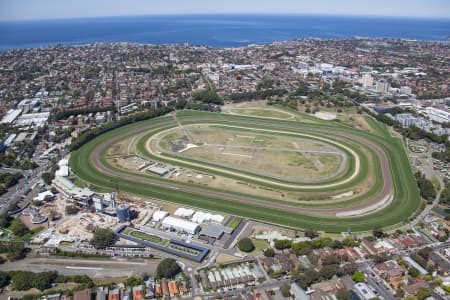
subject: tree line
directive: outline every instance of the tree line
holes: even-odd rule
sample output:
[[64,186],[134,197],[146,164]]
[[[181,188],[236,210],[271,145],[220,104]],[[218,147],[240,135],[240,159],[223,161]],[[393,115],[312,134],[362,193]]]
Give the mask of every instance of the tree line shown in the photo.
[[69,147],[69,151],[73,151],[78,149],[82,146],[96,137],[102,134],[112,130],[126,125],[135,123],[141,121],[158,117],[173,111],[173,107],[166,106],[168,107],[153,109],[146,112],[139,113],[126,117],[122,118],[116,122],[111,122],[96,128],[87,131],[82,134],[75,139],[73,141]]

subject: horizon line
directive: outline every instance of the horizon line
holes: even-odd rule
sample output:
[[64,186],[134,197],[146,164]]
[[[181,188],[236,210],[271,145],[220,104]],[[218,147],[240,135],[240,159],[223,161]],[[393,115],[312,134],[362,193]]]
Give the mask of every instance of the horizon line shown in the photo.
[[450,17],[434,16],[414,16],[392,15],[381,15],[359,14],[342,14],[320,13],[292,13],[288,12],[270,13],[239,12],[238,12],[212,12],[208,13],[162,13],[148,14],[126,15],[90,16],[68,17],[61,17],[37,19],[12,19],[0,20],[0,23],[27,22],[49,21],[72,20],[97,19],[137,17],[142,17],[187,16],[225,16],[240,15],[263,16],[320,16],[327,17],[362,18],[368,18],[366,17],[375,18],[400,19],[410,19],[433,20],[441,20],[450,21]]

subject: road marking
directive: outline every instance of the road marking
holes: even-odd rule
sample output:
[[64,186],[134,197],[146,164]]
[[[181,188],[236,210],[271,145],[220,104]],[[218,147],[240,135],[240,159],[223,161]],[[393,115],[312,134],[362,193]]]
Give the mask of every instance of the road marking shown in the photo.
[[64,268],[69,269],[73,269],[88,270],[104,270],[104,268],[94,267],[75,267],[67,266]]

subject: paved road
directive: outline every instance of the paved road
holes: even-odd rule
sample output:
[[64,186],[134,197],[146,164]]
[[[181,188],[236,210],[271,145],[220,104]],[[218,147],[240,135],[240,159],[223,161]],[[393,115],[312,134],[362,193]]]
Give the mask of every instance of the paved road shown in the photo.
[[155,274],[158,260],[153,262],[145,260],[135,260],[131,261],[123,260],[121,261],[116,259],[100,260],[75,259],[65,258],[53,258],[39,257],[37,258],[25,258],[25,259],[12,262],[8,262],[2,265],[2,270],[6,271],[15,270],[27,270],[36,272],[51,271],[55,270],[60,274],[66,275],[85,274],[93,278],[132,276],[146,273]]
[[8,192],[0,196],[0,202],[2,206],[0,209],[0,214],[6,213],[10,206],[17,202],[17,198],[24,196],[27,200],[31,200],[35,196],[36,196],[38,191],[36,190],[31,191],[29,194],[25,195],[25,192],[35,184],[41,180],[41,173],[46,171],[49,167],[49,163],[44,163],[37,168],[32,170],[24,170],[21,172],[23,176],[16,185],[8,189]]
[[376,276],[372,278],[371,274],[375,274],[374,273],[370,265],[366,262],[363,262],[358,264],[359,269],[366,274],[366,283],[377,291],[378,295],[382,296],[384,299],[389,300],[396,300],[395,296],[393,294],[385,285],[381,279]]
[[[161,123],[147,125],[114,137],[98,147],[92,152],[91,157],[95,167],[104,173],[111,176],[137,182],[156,185],[171,189],[178,189],[195,194],[201,194],[216,198],[228,199],[241,202],[253,204],[261,206],[289,211],[294,211],[302,213],[331,214],[352,210],[359,210],[378,203],[384,199],[390,194],[392,185],[392,180],[387,157],[380,147],[368,140],[357,136],[344,135],[336,133],[334,134],[345,138],[351,140],[364,144],[374,150],[380,159],[383,178],[383,188],[381,192],[370,200],[356,205],[350,208],[308,208],[295,206],[283,203],[265,201],[246,196],[237,195],[213,190],[205,189],[201,187],[188,186],[155,178],[144,178],[139,176],[127,174],[118,171],[112,170],[103,165],[100,159],[100,155],[101,151],[113,143],[125,138],[125,137],[160,127],[163,125],[173,124],[173,122],[164,121]],[[251,122],[252,126],[263,125],[258,122]],[[308,130],[321,132],[317,129],[308,129]],[[286,125],[283,125],[283,128],[290,128]]]

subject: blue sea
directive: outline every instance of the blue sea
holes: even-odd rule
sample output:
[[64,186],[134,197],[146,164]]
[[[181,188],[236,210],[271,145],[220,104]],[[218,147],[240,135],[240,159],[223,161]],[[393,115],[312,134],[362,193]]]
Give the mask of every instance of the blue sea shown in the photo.
[[87,44],[99,42],[129,42],[151,44],[174,44],[187,43],[193,45],[205,45],[213,47],[237,47],[252,44],[258,44],[312,37],[329,39],[359,37],[386,37],[438,41],[447,41],[450,34],[450,19],[425,19],[407,18],[373,17],[320,16],[306,15],[166,15],[158,16],[109,17],[76,19],[29,21],[0,22],[0,50],[6,50],[18,48],[32,48],[57,44],[68,45]]

